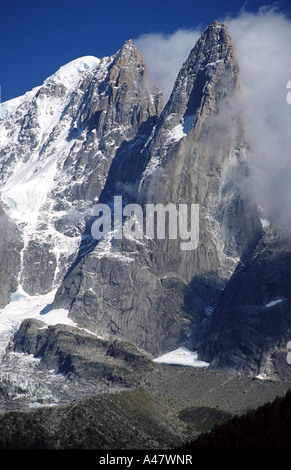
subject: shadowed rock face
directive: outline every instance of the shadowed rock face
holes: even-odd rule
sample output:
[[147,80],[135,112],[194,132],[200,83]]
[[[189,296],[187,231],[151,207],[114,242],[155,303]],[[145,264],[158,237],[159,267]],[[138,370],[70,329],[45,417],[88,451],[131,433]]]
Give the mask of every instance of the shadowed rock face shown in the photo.
[[211,363],[211,367],[232,371],[239,370],[252,375],[259,375],[277,380],[291,380],[291,369],[287,361],[287,344],[290,340],[291,324],[290,308],[291,304],[290,293],[290,281],[291,277],[290,266],[291,245],[290,234],[278,231],[275,227],[270,226],[250,256],[244,263],[240,263],[226,287],[219,303],[205,327],[204,333],[201,332],[199,349],[201,356]]
[[17,289],[18,283],[18,275],[20,267],[20,251],[23,247],[21,240],[21,233],[18,227],[9,219],[0,205],[0,258],[1,262],[0,267],[0,308],[3,308],[10,300],[10,294]]

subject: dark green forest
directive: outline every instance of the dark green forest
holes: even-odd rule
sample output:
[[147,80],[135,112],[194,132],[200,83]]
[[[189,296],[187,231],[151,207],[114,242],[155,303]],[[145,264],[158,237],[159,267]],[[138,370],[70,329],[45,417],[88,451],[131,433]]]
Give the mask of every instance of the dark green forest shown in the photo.
[[264,450],[291,449],[291,390],[289,390],[284,397],[277,397],[274,401],[266,403],[255,410],[252,410],[241,416],[235,416],[224,423],[216,426],[209,432],[201,434],[197,439],[186,444],[184,450],[190,451],[201,450]]

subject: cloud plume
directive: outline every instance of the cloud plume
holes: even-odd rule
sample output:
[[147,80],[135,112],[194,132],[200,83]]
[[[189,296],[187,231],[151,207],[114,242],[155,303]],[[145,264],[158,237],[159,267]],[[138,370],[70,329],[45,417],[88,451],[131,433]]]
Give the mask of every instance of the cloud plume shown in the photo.
[[236,19],[226,19],[230,34],[235,47],[239,66],[242,95],[242,105],[247,142],[249,146],[248,159],[251,186],[256,202],[263,209],[265,217],[291,229],[291,107],[287,102],[287,83],[291,78],[291,56],[290,52],[291,34],[291,21],[282,14],[274,9],[262,8],[255,15],[244,11]]
[[192,30],[180,29],[171,34],[153,33],[145,34],[138,37],[134,42],[140,50],[147,65],[149,78],[153,84],[158,85],[163,93],[165,104],[168,99],[179,71],[202,32],[198,28]]

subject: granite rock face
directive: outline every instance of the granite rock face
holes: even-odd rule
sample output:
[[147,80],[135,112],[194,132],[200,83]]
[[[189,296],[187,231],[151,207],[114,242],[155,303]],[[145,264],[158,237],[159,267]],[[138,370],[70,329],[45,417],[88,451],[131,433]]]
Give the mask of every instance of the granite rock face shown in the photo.
[[[239,67],[227,26],[214,20],[204,31],[181,68],[168,101],[163,108],[162,96],[157,88],[150,88],[146,78],[146,66],[138,49],[130,40],[114,55],[100,60],[90,57],[71,63],[46,80],[44,84],[4,107],[0,120],[0,188],[4,221],[3,230],[14,234],[12,239],[5,234],[0,244],[1,262],[1,306],[8,304],[10,294],[20,286],[30,295],[43,294],[56,290],[51,310],[65,309],[77,328],[60,325],[47,328],[26,319],[14,339],[14,349],[41,357],[43,367],[79,373],[85,363],[89,374],[107,377],[113,374],[114,359],[122,357],[120,367],[140,359],[139,366],[147,356],[155,356],[183,345],[199,352],[199,356],[213,367],[253,374],[264,374],[281,379],[289,377],[284,357],[289,331],[289,241],[282,235],[274,235],[276,228],[263,229],[260,212],[251,199],[248,189],[248,142],[241,111]],[[190,249],[181,249],[181,242],[188,241],[180,230],[171,238],[166,228],[165,239],[147,235],[144,217],[139,238],[133,230],[119,239],[114,229],[98,242],[90,232],[97,217],[92,210],[97,202],[109,205],[114,219],[118,211],[114,206],[116,195],[122,198],[123,208],[130,203],[138,204],[144,215],[149,204],[166,206],[171,203],[178,211],[182,205],[199,205],[199,218],[194,219],[194,233],[199,243]],[[136,352],[131,356],[124,345],[129,343]],[[105,359],[97,368],[97,355]]]
[[[262,228],[257,212],[240,187],[247,172],[245,158],[245,142],[240,117],[228,108],[228,103],[238,99],[238,68],[233,48],[226,26],[213,22],[206,30],[190,54],[177,78],[172,94],[154,128],[151,136],[141,154],[143,165],[135,185],[121,172],[112,172],[100,200],[111,204],[117,187],[127,202],[138,202],[146,211],[146,204],[153,204],[199,204],[199,245],[197,249],[182,251],[180,245],[181,239],[125,240],[108,239],[97,244],[70,272],[58,290],[53,308],[70,308],[69,318],[103,336],[114,336],[131,341],[140,348],[154,355],[174,349],[185,342],[193,347],[191,334],[205,318],[207,309],[216,304],[219,295],[243,254],[261,234]],[[128,160],[127,175],[134,171],[135,163]]]

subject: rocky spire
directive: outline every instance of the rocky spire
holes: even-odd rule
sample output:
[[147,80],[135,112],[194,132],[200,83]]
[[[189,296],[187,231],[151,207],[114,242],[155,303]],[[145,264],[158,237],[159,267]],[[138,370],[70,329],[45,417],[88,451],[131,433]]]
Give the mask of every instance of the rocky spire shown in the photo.
[[[105,134],[107,139],[112,130],[118,126],[120,135],[126,135],[126,138],[135,135],[140,125],[151,117],[155,116],[161,112],[162,102],[161,93],[156,90],[149,90],[148,84],[146,78],[146,66],[140,52],[131,40],[128,40],[118,52],[111,57],[102,59],[99,68],[90,83],[85,82],[84,87],[87,87],[87,91],[84,96],[82,104],[76,117],[76,127],[82,127],[83,123],[89,123],[90,127],[95,129],[100,137]],[[102,81],[100,81],[100,70],[102,70]]]
[[[140,153],[140,147],[148,139],[161,108],[161,93],[148,88],[146,78],[146,67],[140,52],[130,39],[115,55],[101,59],[89,57],[78,59],[64,66],[41,86],[25,95],[0,123],[0,177],[1,195],[6,204],[6,210],[24,223],[23,237],[26,242],[21,255],[22,265],[19,276],[22,287],[30,294],[48,293],[62,278],[78,251],[78,240],[94,199],[99,197],[103,189],[112,163],[122,145],[127,148],[127,142],[131,142],[131,149],[124,152],[133,158]],[[68,256],[68,247],[72,242],[74,246]],[[139,145],[133,145],[133,141],[139,141]],[[4,250],[8,241],[4,240]]]
[[148,158],[149,165],[144,175],[151,173],[152,169],[162,164],[163,158],[168,158],[170,144],[188,134],[190,129],[196,127],[196,132],[206,116],[212,113],[217,113],[219,102],[227,96],[232,96],[237,86],[238,80],[238,67],[234,47],[225,24],[213,21],[205,30],[191,51],[180,71],[175,82],[172,93],[164,109],[158,122]]
[[234,86],[236,86],[238,68],[236,60],[235,53],[227,27],[224,23],[220,23],[213,21],[205,30],[190,53],[179,74],[176,81],[171,99],[169,101],[167,109],[167,114],[176,112],[184,118],[188,116],[196,116],[196,120],[202,114],[205,107],[211,108],[207,111],[215,111],[215,102],[218,98],[222,98],[227,94],[232,94]]

